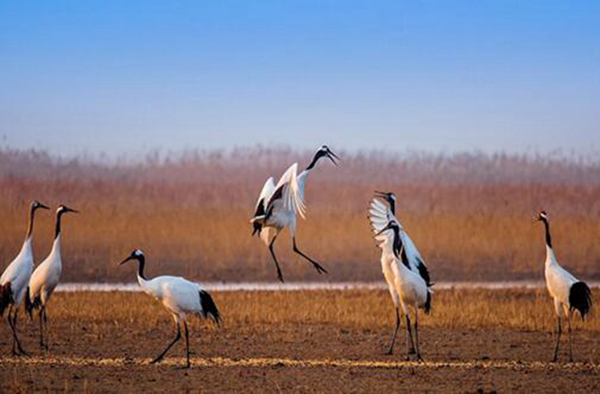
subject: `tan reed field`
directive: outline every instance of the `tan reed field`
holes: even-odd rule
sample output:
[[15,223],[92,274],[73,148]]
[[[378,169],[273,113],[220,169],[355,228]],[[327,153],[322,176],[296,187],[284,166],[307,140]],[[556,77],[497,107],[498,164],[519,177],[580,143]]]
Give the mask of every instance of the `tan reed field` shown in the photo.
[[[381,281],[378,250],[374,246],[365,212],[374,189],[393,190],[398,196],[398,216],[426,259],[435,281],[542,279],[544,252],[542,225],[532,220],[537,209],[546,209],[550,215],[558,261],[584,279],[600,279],[600,164],[590,158],[544,158],[532,156],[469,154],[441,155],[411,153],[396,155],[374,152],[338,153],[342,158],[339,168],[322,161],[310,177],[306,187],[307,220],[298,220],[298,244],[305,252],[321,261],[331,274],[320,277],[311,266],[292,253],[286,234],[275,245],[287,280]],[[115,265],[134,248],[142,248],[148,256],[148,275],[167,273],[182,275],[201,281],[271,281],[277,279],[267,250],[257,238],[251,238],[250,218],[261,187],[268,176],[279,177],[290,163],[297,160],[303,169],[313,152],[296,152],[285,149],[252,148],[223,152],[196,152],[161,158],[159,154],[140,161],[87,159],[58,159],[39,152],[0,151],[0,267],[4,268],[18,252],[25,231],[27,203],[34,198],[55,206],[62,202],[80,210],[81,214],[65,218],[63,239],[64,281],[134,281],[133,272]],[[52,241],[54,214],[41,212],[36,223],[35,252],[38,261],[48,253]]]

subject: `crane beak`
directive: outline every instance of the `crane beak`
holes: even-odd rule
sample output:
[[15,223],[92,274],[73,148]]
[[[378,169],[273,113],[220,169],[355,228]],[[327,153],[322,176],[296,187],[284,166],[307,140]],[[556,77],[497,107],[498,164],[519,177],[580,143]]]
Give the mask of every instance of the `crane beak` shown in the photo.
[[119,265],[122,265],[133,259],[133,258],[134,257],[130,256],[128,257],[119,263]]
[[338,166],[338,164],[335,160],[335,159],[340,160],[340,158],[331,151],[328,151],[327,153],[327,157],[331,160],[334,165]]
[[38,206],[38,208],[46,209],[48,210],[51,209],[47,206],[41,203],[39,203]]
[[79,211],[74,209],[68,208],[70,207],[65,207],[67,212],[75,213],[79,213]]

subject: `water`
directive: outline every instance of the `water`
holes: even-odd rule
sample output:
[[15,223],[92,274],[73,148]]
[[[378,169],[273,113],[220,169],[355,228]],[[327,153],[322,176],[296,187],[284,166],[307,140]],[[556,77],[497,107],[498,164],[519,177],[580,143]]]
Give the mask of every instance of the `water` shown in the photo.
[[[284,284],[268,282],[225,283],[220,282],[201,283],[202,287],[209,291],[283,291],[328,290],[382,290],[387,289],[387,285],[381,282],[293,282]],[[509,289],[522,288],[533,289],[546,287],[543,281],[505,281],[503,282],[439,282],[434,285],[433,289],[469,288],[498,289]],[[91,291],[96,292],[123,291],[128,292],[142,291],[137,283],[65,283],[59,284],[56,291],[63,292]],[[590,287],[600,288],[600,282],[589,282]]]

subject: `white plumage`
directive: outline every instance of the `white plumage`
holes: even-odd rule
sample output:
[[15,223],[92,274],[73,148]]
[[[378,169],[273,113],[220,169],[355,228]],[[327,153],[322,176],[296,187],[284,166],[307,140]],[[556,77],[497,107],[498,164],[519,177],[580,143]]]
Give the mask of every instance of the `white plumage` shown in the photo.
[[558,264],[552,246],[549,219],[546,211],[541,211],[538,216],[538,220],[543,222],[545,227],[546,247],[545,276],[547,288],[554,301],[555,312],[557,317],[557,336],[553,360],[557,361],[562,327],[562,318],[566,316],[568,324],[569,356],[569,361],[573,360],[572,354],[571,335],[571,316],[574,310],[578,310],[583,320],[590,309],[592,302],[590,289],[584,282],[580,281]]
[[[418,250],[395,216],[395,206],[396,198],[393,193],[376,192],[379,196],[385,198],[390,205],[389,209],[383,202],[376,198],[372,199],[369,209],[369,218],[377,242],[382,251],[381,259],[382,271],[387,284],[389,292],[395,307],[396,323],[388,354],[392,354],[398,330],[400,326],[400,307],[407,320],[407,333],[411,344],[413,343],[410,331],[409,312],[410,306],[415,306],[415,319],[417,319],[417,307],[423,307],[428,313],[430,306],[431,286],[429,273]],[[415,352],[412,344],[408,353]]]
[[61,244],[61,219],[64,214],[70,212],[77,213],[78,211],[61,204],[56,211],[56,220],[55,237],[51,251],[47,258],[36,268],[31,277],[29,284],[28,293],[26,297],[26,309],[31,317],[34,308],[38,310],[40,337],[40,345],[48,350],[48,343],[44,341],[44,326],[47,325],[47,314],[46,307],[49,300],[59,282],[62,271]]
[[[419,350],[418,327],[418,310],[423,309],[428,314],[431,306],[431,292],[427,283],[419,273],[410,269],[406,255],[403,251],[404,247],[400,235],[401,230],[397,222],[391,221],[376,235],[387,237],[378,245],[382,250],[382,267],[390,288],[390,293],[395,304],[399,303],[406,320],[407,330],[408,348],[407,361],[411,354],[416,354],[418,360],[423,361]],[[415,337],[413,343],[410,316],[411,309],[414,313],[414,321]],[[397,321],[396,328],[389,353],[393,351],[393,344],[399,324],[398,309],[397,310]]]
[[132,259],[138,261],[138,271],[137,275],[138,281],[143,291],[161,302],[166,309],[172,314],[176,327],[176,336],[163,352],[156,357],[152,362],[153,363],[160,361],[174,344],[181,339],[181,333],[180,324],[183,323],[185,331],[186,346],[187,368],[190,368],[190,357],[188,328],[186,320],[189,315],[211,318],[215,323],[219,324],[221,319],[220,314],[210,294],[204,290],[197,284],[181,277],[169,276],[161,276],[151,279],[147,279],[144,274],[145,261],[145,257],[142,251],[138,249],[133,251],[133,253],[119,264],[124,264]]
[[296,243],[296,219],[298,214],[304,219],[306,208],[304,201],[304,194],[306,179],[320,158],[327,157],[335,164],[336,155],[326,146],[322,146],[316,153],[311,163],[302,173],[298,174],[298,164],[294,163],[283,174],[275,186],[272,176],[267,180],[259,196],[251,222],[253,226],[253,235],[259,233],[260,237],[268,247],[277,270],[278,279],[283,282],[283,276],[277,259],[273,249],[273,245],[279,234],[284,228],[288,228],[293,241],[293,250],[312,264],[319,273],[328,273],[322,266],[299,250]]
[[26,354],[22,347],[18,338],[17,329],[18,314],[19,308],[26,294],[34,263],[32,245],[32,241],[35,213],[37,209],[48,209],[48,207],[37,201],[33,201],[30,206],[27,232],[26,237],[20,252],[17,256],[5,270],[0,278],[0,316],[2,316],[6,307],[10,308],[8,314],[8,322],[13,334],[12,355]]

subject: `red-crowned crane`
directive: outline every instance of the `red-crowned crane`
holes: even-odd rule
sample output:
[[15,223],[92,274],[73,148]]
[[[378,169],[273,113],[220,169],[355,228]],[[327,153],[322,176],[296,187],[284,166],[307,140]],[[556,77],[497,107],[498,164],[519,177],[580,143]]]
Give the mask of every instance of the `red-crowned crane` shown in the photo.
[[9,306],[8,317],[8,322],[13,334],[12,355],[27,354],[23,349],[20,343],[17,332],[17,324],[19,307],[26,295],[27,289],[32,272],[34,263],[32,244],[32,239],[35,215],[37,209],[49,209],[47,206],[37,201],[33,201],[30,206],[27,231],[25,239],[20,252],[5,270],[0,278],[0,316],[3,316],[4,310]]
[[29,282],[28,294],[25,299],[25,304],[26,310],[32,318],[33,309],[38,310],[40,337],[40,346],[48,350],[48,340],[44,341],[44,327],[47,326],[47,315],[46,308],[50,298],[54,290],[59,283],[62,270],[61,245],[61,220],[63,215],[67,213],[77,213],[79,212],[64,205],[60,205],[56,212],[56,218],[55,237],[51,251],[47,258],[35,269]]
[[[386,227],[390,221],[397,223],[400,230],[400,239],[403,246],[402,251],[410,269],[421,276],[426,283],[428,287],[432,286],[429,273],[422,257],[411,239],[397,219],[395,215],[396,195],[391,192],[382,192],[376,191],[376,196],[384,199],[389,204],[389,208],[377,198],[372,198],[369,209],[369,217],[373,231],[376,234]],[[395,307],[396,319],[396,323],[390,347],[387,354],[392,354],[396,338],[400,325],[400,303],[395,280],[395,275],[392,267],[395,261],[392,245],[389,244],[394,238],[384,235],[376,235],[376,240],[381,243],[379,246],[382,250],[381,260],[382,270],[393,302]]]
[[552,246],[549,218],[545,211],[541,211],[538,215],[538,220],[543,222],[545,229],[546,252],[545,269],[545,276],[547,288],[554,301],[555,312],[557,317],[557,325],[556,342],[553,361],[557,361],[562,330],[562,319],[564,315],[567,319],[568,327],[569,353],[569,361],[573,361],[571,341],[571,315],[575,309],[579,312],[583,320],[590,310],[592,304],[591,291],[587,284],[579,280],[559,265],[556,259]]
[[172,314],[176,327],[176,335],[172,342],[170,342],[166,349],[157,356],[151,363],[155,363],[161,361],[165,355],[175,343],[181,339],[181,331],[180,326],[182,322],[185,331],[186,349],[186,355],[187,359],[186,368],[190,368],[190,356],[188,326],[186,320],[188,315],[200,316],[204,318],[210,318],[217,324],[221,322],[220,314],[210,294],[197,284],[181,277],[167,276],[161,276],[149,279],[144,276],[145,256],[141,250],[136,249],[125,259],[120,263],[121,265],[133,260],[137,261],[138,265],[137,278],[140,285],[144,292],[152,296],[162,302],[163,306]]
[[272,177],[267,180],[262,190],[255,208],[254,216],[251,220],[253,227],[253,235],[257,233],[269,249],[276,267],[278,279],[284,283],[283,276],[276,256],[273,249],[275,241],[282,230],[288,228],[292,237],[293,245],[293,251],[311,263],[319,274],[328,272],[317,262],[298,249],[296,241],[296,218],[299,214],[303,219],[305,215],[304,193],[306,179],[321,158],[327,157],[336,165],[335,159],[340,159],[324,144],[317,151],[308,167],[301,173],[297,175],[298,163],[292,164],[281,177],[276,186]]

